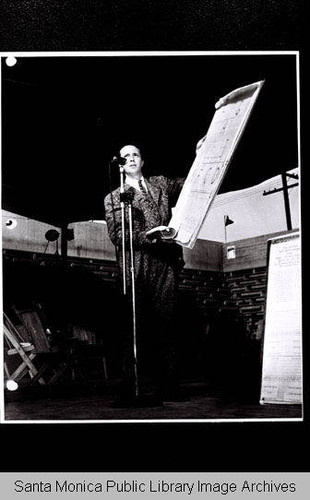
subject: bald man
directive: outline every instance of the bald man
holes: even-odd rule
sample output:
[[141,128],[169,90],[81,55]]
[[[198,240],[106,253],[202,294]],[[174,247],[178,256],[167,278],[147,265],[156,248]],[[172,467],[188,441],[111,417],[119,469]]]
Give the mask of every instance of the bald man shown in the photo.
[[[163,400],[174,399],[178,392],[178,381],[175,348],[174,318],[179,274],[184,264],[181,247],[171,240],[162,239],[158,233],[155,237],[148,237],[147,232],[155,227],[168,225],[172,214],[171,209],[175,205],[185,179],[171,180],[161,175],[148,178],[143,177],[144,162],[139,148],[134,145],[126,145],[120,151],[120,156],[127,161],[123,166],[125,176],[124,185],[124,193],[130,191],[132,198],[134,267],[136,302],[138,375],[152,378],[157,395]],[[105,197],[105,214],[109,235],[115,247],[121,277],[122,275],[122,224],[120,194],[120,187]],[[128,395],[130,396],[133,390],[132,353],[129,336],[127,336],[124,359],[124,370]],[[126,208],[126,266],[128,291],[131,287],[128,220],[128,208]]]

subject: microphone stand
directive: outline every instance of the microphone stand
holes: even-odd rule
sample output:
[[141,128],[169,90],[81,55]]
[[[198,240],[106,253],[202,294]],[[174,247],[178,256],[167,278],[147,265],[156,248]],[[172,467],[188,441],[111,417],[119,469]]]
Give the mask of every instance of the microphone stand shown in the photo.
[[120,178],[120,197],[121,211],[122,233],[122,248],[123,270],[123,295],[127,294],[126,244],[125,227],[126,222],[125,217],[125,207],[128,206],[128,217],[129,239],[130,262],[131,284],[132,319],[133,335],[133,346],[134,368],[135,399],[131,402],[131,406],[136,407],[144,407],[157,406],[162,405],[154,399],[146,396],[140,396],[138,373],[137,342],[136,317],[136,305],[135,282],[134,252],[133,245],[133,226],[132,205],[132,201],[134,194],[131,190],[125,192],[124,187],[124,171],[123,166],[119,164]]
[[127,291],[126,280],[126,259],[125,236],[125,213],[124,190],[124,170],[122,166],[120,164],[119,168],[120,174],[120,196],[121,214],[122,236],[122,250],[123,272],[123,293],[125,296]]
[[126,247],[126,239],[125,235],[126,231],[125,224],[125,207],[127,204],[128,210],[129,242],[130,256],[131,289],[132,313],[133,341],[134,369],[135,391],[135,396],[138,397],[139,395],[138,373],[137,366],[137,347],[136,324],[136,312],[135,289],[134,259],[133,240],[133,229],[132,206],[132,202],[133,194],[130,192],[125,193],[124,188],[124,169],[120,164],[119,168],[120,172],[120,197],[121,211],[122,233],[122,250],[123,272],[123,294],[126,295],[127,293]]

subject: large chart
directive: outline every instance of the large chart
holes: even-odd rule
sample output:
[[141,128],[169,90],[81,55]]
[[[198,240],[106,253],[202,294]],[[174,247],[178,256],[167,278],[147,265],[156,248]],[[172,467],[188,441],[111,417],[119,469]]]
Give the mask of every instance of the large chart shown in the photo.
[[268,272],[267,297],[263,355],[262,379],[260,404],[271,403],[302,404],[302,345],[301,322],[301,278],[300,274],[301,266],[300,259],[301,257],[299,232],[270,240]]
[[195,244],[199,231],[213,200],[219,189],[226,172],[235,149],[240,139],[257,97],[264,82],[260,81],[235,90],[218,101],[215,106],[216,110],[208,131],[204,137],[197,145],[197,154],[185,182],[172,216],[169,226],[176,232],[175,241],[184,247],[193,248]]

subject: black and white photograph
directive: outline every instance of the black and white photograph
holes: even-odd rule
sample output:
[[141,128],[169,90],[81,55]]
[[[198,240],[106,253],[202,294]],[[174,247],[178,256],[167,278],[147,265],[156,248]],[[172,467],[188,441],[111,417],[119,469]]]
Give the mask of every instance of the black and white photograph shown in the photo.
[[22,55],[2,57],[2,207],[4,358],[4,404],[1,419],[14,422],[186,421],[303,420],[300,248],[299,63],[298,53],[164,53]]
[[[97,483],[101,493],[124,496],[184,494],[216,496],[246,494],[301,494],[303,473],[310,470],[307,452],[308,412],[307,312],[301,297],[306,285],[302,224],[305,220],[307,148],[301,138],[306,128],[307,7],[305,1],[213,0],[122,0],[85,2],[45,0],[2,1],[0,34],[2,259],[1,263],[3,332],[0,348],[0,432],[2,447],[1,491],[5,498],[49,492],[66,496],[96,494],[88,488]],[[257,486],[243,490],[243,480]]]

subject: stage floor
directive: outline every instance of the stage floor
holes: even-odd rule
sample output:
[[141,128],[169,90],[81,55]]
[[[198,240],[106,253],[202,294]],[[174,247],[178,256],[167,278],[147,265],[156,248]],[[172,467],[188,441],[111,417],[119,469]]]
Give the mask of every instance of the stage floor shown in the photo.
[[178,420],[185,421],[212,421],[283,420],[302,420],[302,405],[280,404],[260,404],[258,396],[230,393],[222,388],[215,388],[212,384],[202,381],[184,380],[181,385],[188,397],[185,401],[170,401],[157,405],[151,401],[144,406],[142,405],[135,407],[126,404],[122,407],[115,407],[114,404],[117,399],[119,381],[115,381],[86,387],[76,385],[53,387],[42,387],[23,389],[10,393],[5,393],[5,421],[9,422],[36,421],[51,421],[88,421],[92,422],[105,421],[141,421],[145,420],[164,421]]

